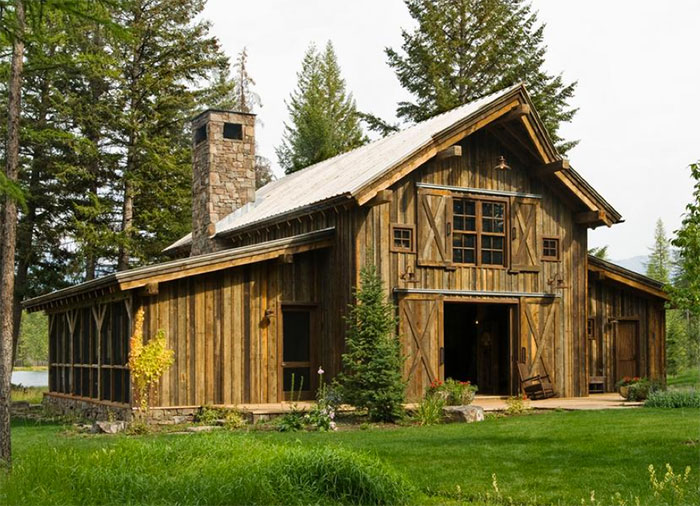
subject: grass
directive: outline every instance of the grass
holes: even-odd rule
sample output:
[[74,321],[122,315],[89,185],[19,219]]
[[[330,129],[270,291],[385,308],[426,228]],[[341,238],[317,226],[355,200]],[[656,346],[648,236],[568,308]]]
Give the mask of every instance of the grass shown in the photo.
[[46,365],[39,365],[35,366],[13,366],[13,371],[24,371],[37,372],[48,371],[48,366]]
[[674,376],[668,376],[667,383],[669,387],[693,387],[700,390],[700,368],[695,368],[686,370]]
[[14,402],[25,401],[31,404],[41,403],[43,398],[43,393],[48,392],[48,387],[21,387],[13,386],[11,390],[11,400]]
[[[625,498],[639,496],[643,505],[652,503],[647,467],[652,464],[659,470],[668,462],[678,471],[692,465],[691,483],[699,483],[700,441],[699,409],[662,410],[653,408],[586,412],[561,412],[492,419],[479,423],[329,433],[227,432],[191,435],[111,436],[65,435],[60,426],[16,422],[13,431],[15,466],[11,479],[0,480],[0,504],[67,503],[171,503],[348,503],[352,497],[363,503],[397,502],[396,494],[414,503],[441,503],[480,499],[493,492],[491,475],[495,472],[503,496],[511,496],[516,503],[557,504],[579,504],[595,490],[597,499],[606,505],[617,491]],[[687,503],[700,503],[700,493],[696,490]],[[361,500],[355,497],[364,486],[371,488]]]

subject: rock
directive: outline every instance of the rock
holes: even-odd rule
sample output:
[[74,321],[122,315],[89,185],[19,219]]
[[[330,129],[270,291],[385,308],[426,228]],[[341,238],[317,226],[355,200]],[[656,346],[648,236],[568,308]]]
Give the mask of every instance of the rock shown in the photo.
[[122,421],[96,421],[93,427],[96,428],[98,432],[109,434],[115,434],[121,432],[125,430],[127,426],[126,422]]
[[11,406],[11,408],[16,409],[28,409],[29,407],[29,402],[27,401],[12,401]]
[[466,406],[444,406],[443,411],[445,418],[449,421],[473,423],[474,422],[479,422],[484,420],[484,411],[482,407],[476,406],[468,405]]
[[181,424],[190,422],[192,420],[192,416],[182,415],[176,415],[171,417],[171,419],[174,424]]
[[188,427],[186,430],[189,432],[210,432],[214,430],[220,429],[223,427],[217,426],[211,426],[203,425],[201,426],[196,426]]

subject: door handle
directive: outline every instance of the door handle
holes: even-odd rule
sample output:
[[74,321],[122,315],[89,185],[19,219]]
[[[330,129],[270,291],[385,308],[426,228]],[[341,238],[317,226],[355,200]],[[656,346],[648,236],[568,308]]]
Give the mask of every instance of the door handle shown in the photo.
[[444,365],[445,357],[445,351],[444,347],[440,347],[439,352],[439,365]]

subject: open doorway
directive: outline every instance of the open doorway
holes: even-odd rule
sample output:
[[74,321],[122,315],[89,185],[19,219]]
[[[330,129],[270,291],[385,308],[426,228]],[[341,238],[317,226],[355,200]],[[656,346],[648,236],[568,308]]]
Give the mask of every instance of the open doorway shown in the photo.
[[505,395],[510,394],[511,373],[509,365],[510,359],[509,337],[510,333],[510,306],[505,304],[447,302],[444,305],[444,344],[445,350],[444,377],[462,381],[469,381],[478,386],[480,394]]

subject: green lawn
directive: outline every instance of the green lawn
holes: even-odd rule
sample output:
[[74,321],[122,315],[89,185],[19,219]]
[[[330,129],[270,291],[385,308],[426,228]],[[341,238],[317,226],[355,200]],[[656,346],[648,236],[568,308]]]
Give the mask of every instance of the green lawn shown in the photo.
[[677,375],[668,377],[667,381],[668,387],[689,387],[700,388],[700,368],[696,368],[692,369],[689,369],[682,372]]
[[[147,503],[219,504],[235,502],[330,503],[312,492],[296,498],[294,491],[319,478],[337,488],[338,476],[318,478],[320,470],[308,471],[317,460],[327,467],[346,465],[321,453],[329,447],[350,450],[344,456],[360,453],[385,464],[360,477],[377,488],[376,498],[396,483],[395,474],[410,483],[405,490],[416,490],[412,503],[442,503],[456,500],[459,485],[463,501],[493,492],[491,475],[495,472],[503,496],[511,496],[517,503],[556,504],[580,504],[583,497],[588,502],[593,489],[600,504],[610,504],[610,497],[618,491],[626,498],[639,496],[643,505],[651,502],[647,468],[652,463],[658,470],[669,462],[677,472],[692,465],[691,482],[700,483],[700,410],[633,409],[592,412],[558,412],[489,420],[476,424],[455,424],[427,427],[407,427],[385,430],[374,429],[328,433],[226,432],[207,434],[140,436],[95,436],[63,434],[61,426],[16,423],[12,431],[16,466],[11,481],[0,481],[0,503],[79,502]],[[684,500],[688,504],[700,504],[700,494],[697,489]],[[304,476],[285,480],[285,474],[304,472]],[[280,464],[272,456],[294,455]],[[335,502],[348,502],[349,498],[340,499],[336,489]]]

